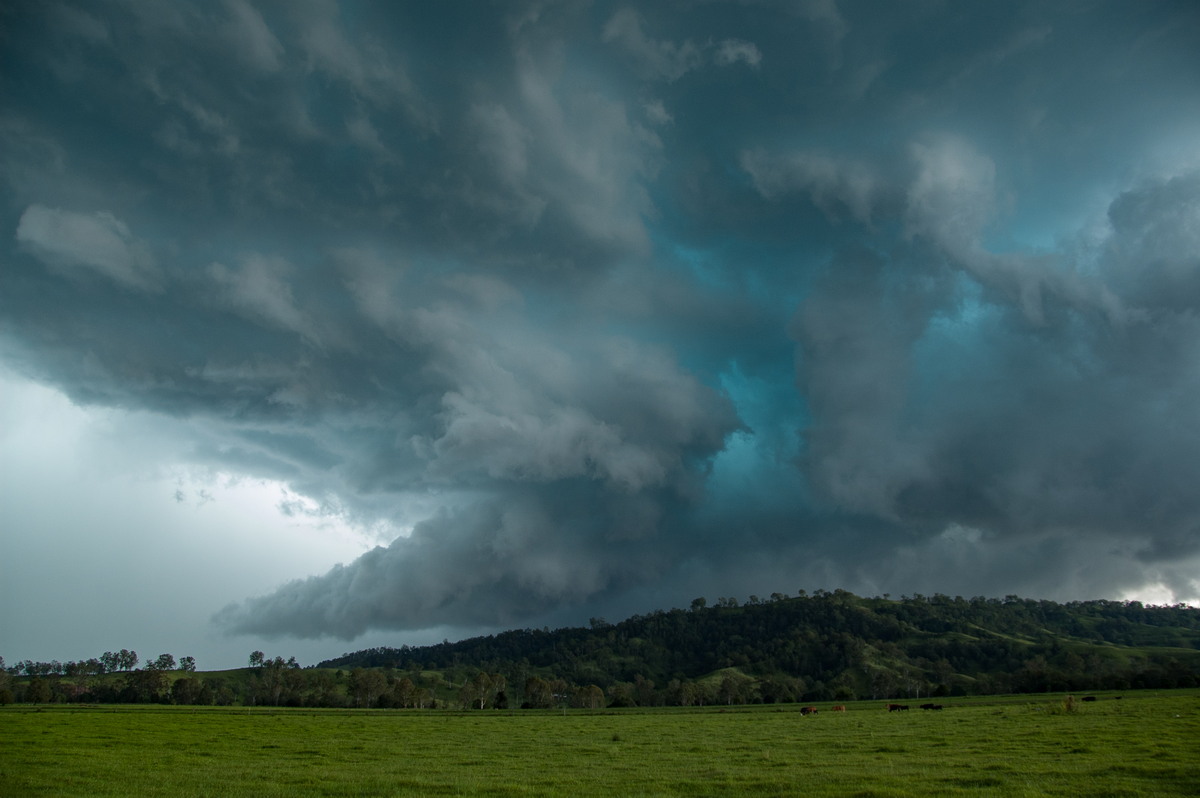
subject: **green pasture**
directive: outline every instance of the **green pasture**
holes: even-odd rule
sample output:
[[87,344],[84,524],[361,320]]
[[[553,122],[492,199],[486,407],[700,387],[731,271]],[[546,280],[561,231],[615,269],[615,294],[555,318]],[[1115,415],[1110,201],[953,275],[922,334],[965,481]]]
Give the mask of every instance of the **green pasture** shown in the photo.
[[1200,794],[1200,690],[1153,693],[1099,694],[1098,701],[1065,708],[1063,696],[941,700],[944,711],[912,710],[888,713],[881,702],[848,703],[846,713],[833,713],[825,702],[816,716],[803,717],[794,705],[697,709],[545,712],[366,711],[169,707],[14,706],[0,709],[0,796],[254,796],[538,795],[551,796],[673,795],[1006,796],[1178,796]]

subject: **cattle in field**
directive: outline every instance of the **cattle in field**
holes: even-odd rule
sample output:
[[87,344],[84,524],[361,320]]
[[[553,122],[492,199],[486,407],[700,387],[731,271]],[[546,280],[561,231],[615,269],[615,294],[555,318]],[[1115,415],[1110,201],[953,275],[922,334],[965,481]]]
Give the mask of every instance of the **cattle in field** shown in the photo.
[[890,703],[886,705],[886,710],[890,712],[899,711],[906,711],[909,709],[908,705],[905,705]]
[[834,705],[831,709],[831,711],[836,712],[847,712],[845,705]]
[[1082,698],[1083,703],[1084,702],[1094,702],[1098,699],[1094,696],[1086,696]]
[[941,704],[927,703],[919,706],[923,710],[940,710],[943,708]]
[[818,711],[816,707],[811,706],[801,707],[800,711],[802,715],[817,714]]

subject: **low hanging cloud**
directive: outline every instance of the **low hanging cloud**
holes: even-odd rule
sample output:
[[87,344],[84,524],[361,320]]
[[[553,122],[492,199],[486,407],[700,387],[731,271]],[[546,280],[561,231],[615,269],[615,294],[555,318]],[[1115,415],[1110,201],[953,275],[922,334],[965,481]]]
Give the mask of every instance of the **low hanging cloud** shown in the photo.
[[[845,252],[798,312],[793,328],[800,348],[798,377],[813,410],[807,461],[811,484],[833,505],[928,534],[961,528],[1038,547],[1060,536],[1076,558],[1083,540],[1127,563],[1131,558],[1156,569],[1160,578],[1186,594],[1189,569],[1176,561],[1194,558],[1200,545],[1196,535],[1200,504],[1184,485],[1200,476],[1200,470],[1176,432],[1194,428],[1199,416],[1186,397],[1197,385],[1197,371],[1188,353],[1196,332],[1192,309],[1150,310],[1133,294],[1125,299],[1129,311],[1121,317],[1095,311],[1069,292],[1052,290],[1065,281],[1051,272],[1037,277],[1045,287],[1045,313],[1030,314],[1027,296],[1016,292],[1000,304],[962,296],[944,273],[930,272],[923,281],[899,278],[914,265],[868,251]],[[1167,239],[1190,235],[1193,219],[1175,210],[1197,199],[1193,175],[1149,184],[1115,198],[1108,211],[1114,226],[1088,279],[1109,278],[1132,262],[1153,262],[1142,250],[1148,219],[1129,212],[1134,204],[1173,210],[1152,216],[1155,233]],[[983,245],[967,238],[980,223],[950,221],[965,237],[949,250],[968,255],[952,262],[974,275]],[[917,192],[911,210],[926,213],[927,195]],[[1060,565],[1057,556],[1044,565],[1047,571]],[[1107,288],[1092,295],[1113,296]]]
[[16,241],[49,267],[66,274],[81,268],[90,270],[126,287],[138,290],[155,290],[159,281],[159,273],[149,248],[133,237],[127,225],[108,212],[80,213],[48,208],[34,203],[24,211],[17,226]]
[[380,545],[348,562],[246,595],[205,595],[228,633],[352,639],[370,630],[505,626],[646,610],[716,593],[732,595],[821,586],[872,592],[1017,592],[1057,598],[1112,596],[1159,583],[1180,599],[1200,596],[1196,437],[1200,174],[1180,149],[1200,123],[1185,102],[1200,86],[1176,66],[1193,52],[1185,8],[1162,4],[1081,30],[1061,10],[1024,2],[985,17],[837,4],[699,3],[682,13],[610,3],[414,8],[310,3],[281,6],[243,1],[156,9],[25,5],[13,13],[5,51],[19,74],[0,120],[5,257],[0,272],[0,355],[8,368],[63,391],[74,401],[153,417],[172,430],[176,459],[192,467],[287,484],[282,512],[332,518],[366,531]]
[[[581,602],[638,578],[647,578],[668,569],[678,509],[702,500],[706,466],[740,424],[730,402],[680,369],[667,352],[618,337],[550,343],[512,312],[523,306],[513,300],[488,309],[470,283],[454,280],[431,306],[409,294],[360,252],[340,255],[355,264],[351,284],[367,322],[387,335],[400,359],[393,374],[376,373],[376,380],[389,395],[408,397],[393,407],[354,413],[355,421],[385,439],[375,456],[348,453],[345,490],[355,493],[383,491],[399,503],[434,492],[443,511],[414,525],[411,533],[327,574],[291,583],[272,594],[226,608],[215,619],[230,631],[265,634],[284,629],[303,636],[334,635],[351,638],[371,628],[436,624],[467,625],[509,622],[551,604]],[[492,280],[484,299],[504,293]],[[641,552],[631,569],[630,550]]]
[[416,433],[396,444],[394,476],[441,493],[446,511],[419,523],[405,536],[325,575],[291,583],[269,595],[226,608],[216,620],[231,631],[265,633],[283,630],[304,636],[333,635],[351,638],[371,628],[509,623],[552,604],[581,602],[630,581],[663,573],[675,544],[671,516],[702,497],[705,465],[739,423],[729,403],[682,372],[664,356],[618,340],[566,352],[541,345],[528,352],[471,340],[469,350],[454,342],[440,341],[431,366],[456,387],[431,391],[428,400],[441,396],[431,416],[384,423]]
[[558,482],[553,489],[523,487],[506,490],[503,497],[474,501],[419,523],[412,533],[323,575],[290,582],[269,594],[224,608],[213,620],[230,632],[307,637],[335,636],[350,640],[372,628],[416,629],[442,624],[462,627],[515,625],[556,605],[583,603],[601,594],[657,577],[669,566],[670,539],[657,523],[671,499],[610,493],[584,481]]
[[250,319],[296,333],[315,345],[321,345],[323,337],[316,327],[313,315],[304,313],[296,306],[289,279],[290,265],[281,258],[271,258],[252,254],[245,257],[240,267],[230,268],[216,262],[208,267],[208,275],[219,297],[218,301]]

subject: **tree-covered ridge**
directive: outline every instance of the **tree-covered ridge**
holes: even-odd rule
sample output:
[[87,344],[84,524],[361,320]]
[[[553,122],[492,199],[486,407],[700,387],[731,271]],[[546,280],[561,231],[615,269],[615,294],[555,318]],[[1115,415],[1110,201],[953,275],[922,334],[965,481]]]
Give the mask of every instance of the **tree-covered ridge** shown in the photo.
[[337,707],[444,708],[464,709],[692,705],[895,698],[1041,691],[1192,687],[1200,685],[1200,610],[1180,605],[1163,607],[1116,601],[1058,603],[1009,597],[998,599],[929,596],[865,598],[841,590],[791,598],[775,593],[768,599],[693,601],[689,610],[658,611],[613,624],[594,618],[588,628],[524,629],[433,646],[368,649],[304,669],[294,660],[252,651],[246,669],[197,673],[194,658],[163,654],[138,668],[138,654],[124,649],[81,662],[21,662],[7,669],[0,657],[0,702],[152,703]]
[[1200,674],[1200,610],[1184,606],[1150,606],[1134,601],[1091,601],[1060,603],[1007,596],[1003,599],[930,596],[863,598],[839,589],[790,598],[777,593],[765,600],[753,596],[744,604],[722,597],[714,607],[697,598],[689,610],[676,609],[635,616],[614,625],[594,618],[590,628],[524,629],[433,646],[368,649],[321,663],[321,667],[390,667],[405,670],[472,668],[511,674],[542,672],[576,685],[634,683],[639,678],[662,686],[698,680],[730,668],[762,686],[782,682],[795,697],[872,697],[907,694],[968,693],[1195,685]]

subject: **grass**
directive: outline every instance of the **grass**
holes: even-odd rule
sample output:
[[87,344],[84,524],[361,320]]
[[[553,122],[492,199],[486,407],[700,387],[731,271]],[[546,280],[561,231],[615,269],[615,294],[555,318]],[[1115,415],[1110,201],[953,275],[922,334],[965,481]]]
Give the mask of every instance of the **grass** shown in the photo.
[[801,717],[796,706],[717,709],[539,712],[367,711],[165,707],[11,707],[0,710],[0,795],[41,796],[372,796],[381,795],[596,796],[837,795],[864,796],[1195,796],[1200,782],[1200,690],[1110,696],[1065,710],[1062,696],[943,700],[946,710],[897,712],[884,712],[882,702],[849,703],[847,712]]

